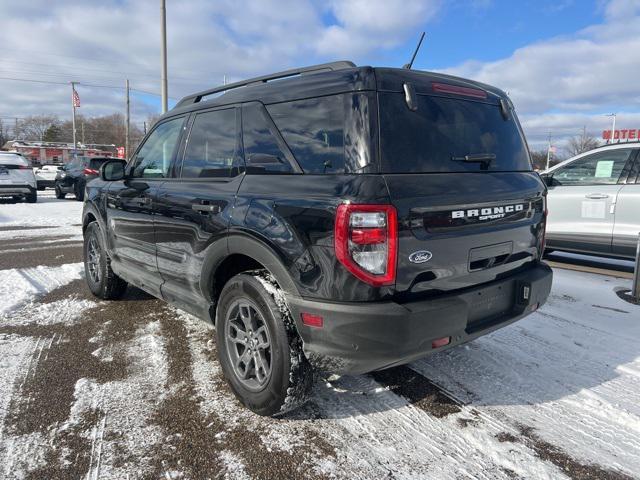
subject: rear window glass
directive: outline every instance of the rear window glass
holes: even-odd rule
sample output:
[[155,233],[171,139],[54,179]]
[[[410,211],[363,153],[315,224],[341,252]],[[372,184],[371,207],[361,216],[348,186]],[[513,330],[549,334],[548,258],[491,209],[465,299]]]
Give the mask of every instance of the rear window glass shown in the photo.
[[270,105],[267,109],[295,157],[305,173],[344,173],[344,114],[345,108],[343,95],[329,96]]
[[[417,111],[408,110],[403,93],[379,93],[380,136],[382,171],[386,173],[417,173],[462,172],[486,170],[491,171],[530,171],[531,166],[524,139],[512,115],[505,121],[498,105],[468,100],[418,95]],[[463,160],[465,156],[481,156],[477,158],[495,157],[489,161],[468,162]]]
[[25,158],[20,155],[4,154],[0,154],[0,164],[6,165],[10,165],[29,166],[29,161]]

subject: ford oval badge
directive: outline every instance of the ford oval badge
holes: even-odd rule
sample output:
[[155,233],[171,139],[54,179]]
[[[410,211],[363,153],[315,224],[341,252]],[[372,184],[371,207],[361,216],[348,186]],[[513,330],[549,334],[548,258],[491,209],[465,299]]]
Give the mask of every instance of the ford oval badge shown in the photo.
[[428,251],[424,250],[422,251],[416,251],[409,255],[409,261],[417,264],[424,263],[428,261],[432,258],[432,253]]

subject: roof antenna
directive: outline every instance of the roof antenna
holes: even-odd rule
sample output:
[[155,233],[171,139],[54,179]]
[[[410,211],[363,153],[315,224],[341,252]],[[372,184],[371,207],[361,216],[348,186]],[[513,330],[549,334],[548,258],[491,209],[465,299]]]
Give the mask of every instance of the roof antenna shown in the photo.
[[420,37],[419,41],[411,59],[411,61],[403,66],[404,69],[411,69],[416,56],[418,52],[423,40],[425,36],[425,32],[423,31]]

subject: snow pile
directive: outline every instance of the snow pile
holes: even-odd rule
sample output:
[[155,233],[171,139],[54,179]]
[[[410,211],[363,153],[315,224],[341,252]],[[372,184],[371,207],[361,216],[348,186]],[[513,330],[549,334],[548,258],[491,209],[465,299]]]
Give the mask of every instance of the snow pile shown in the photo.
[[5,270],[1,272],[2,277],[0,281],[0,315],[5,315],[24,304],[37,295],[47,293],[74,280],[81,278],[84,268],[82,262],[54,267],[39,266],[34,268],[16,269]]

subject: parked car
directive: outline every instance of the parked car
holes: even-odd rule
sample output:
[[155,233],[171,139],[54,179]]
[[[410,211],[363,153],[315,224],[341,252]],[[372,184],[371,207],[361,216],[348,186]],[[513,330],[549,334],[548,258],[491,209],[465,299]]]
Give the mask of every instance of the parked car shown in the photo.
[[55,179],[61,166],[62,165],[56,164],[49,164],[47,165],[43,165],[39,167],[34,167],[34,172],[36,176],[37,185],[37,189],[40,191],[44,190],[47,188],[53,188],[55,184]]
[[106,162],[99,179],[88,184],[83,216],[86,281],[93,294],[106,300],[120,297],[129,283],[215,324],[220,366],[233,391],[248,408],[261,415],[278,415],[301,404],[309,395],[314,369],[343,374],[358,374],[399,365],[471,340],[525,317],[546,301],[552,282],[552,270],[541,261],[545,223],[545,185],[532,168],[526,144],[512,104],[504,92],[486,85],[446,75],[400,69],[358,67],[347,61],[277,73],[215,88],[186,97],[159,120],[140,145],[127,166],[121,161]]
[[542,173],[549,189],[548,198],[549,212],[546,239],[548,250],[566,251],[634,259],[640,226],[640,143],[622,143],[603,146],[569,159]]
[[97,157],[93,158],[85,157],[77,157],[60,169],[57,174],[54,183],[56,198],[61,199],[65,198],[66,194],[71,193],[75,195],[76,200],[80,201],[84,200],[85,187],[88,182],[98,177],[100,168],[103,163],[113,159],[105,157]]
[[4,198],[9,197],[19,201],[23,199],[30,203],[37,203],[37,187],[36,178],[28,159],[19,153],[11,152],[0,152],[0,197]]

